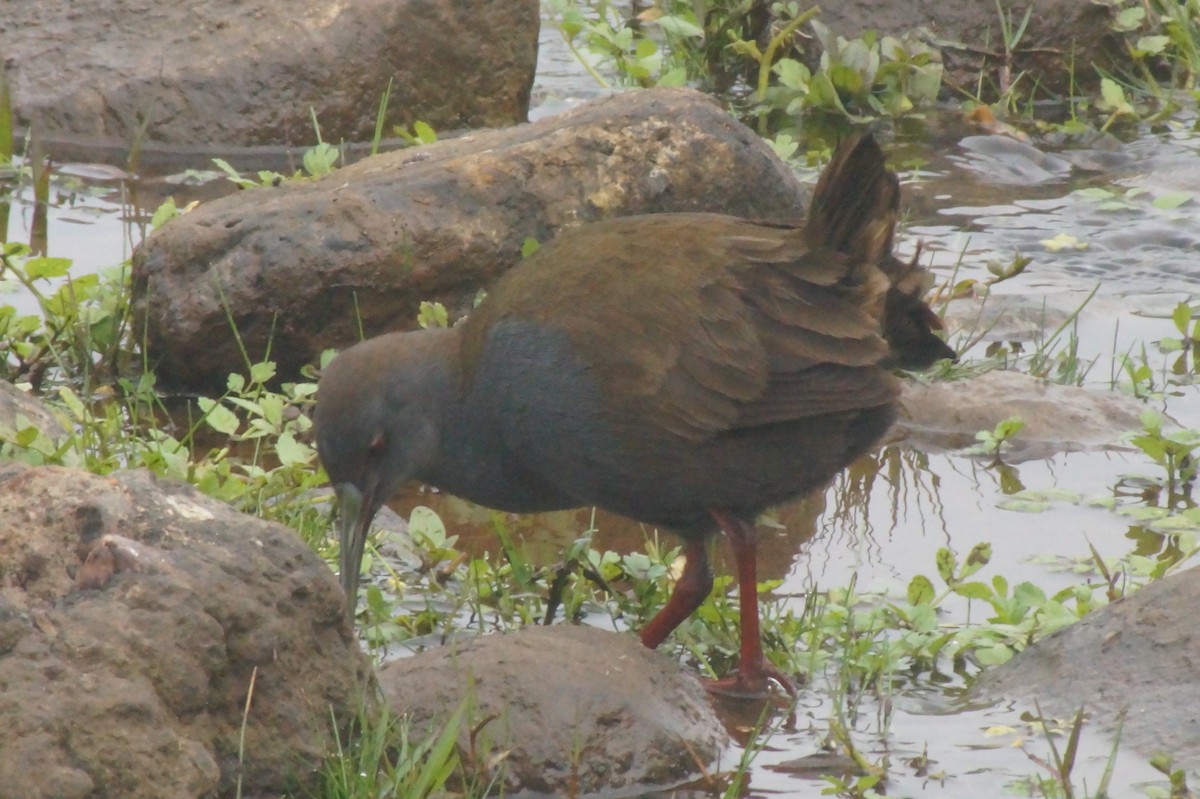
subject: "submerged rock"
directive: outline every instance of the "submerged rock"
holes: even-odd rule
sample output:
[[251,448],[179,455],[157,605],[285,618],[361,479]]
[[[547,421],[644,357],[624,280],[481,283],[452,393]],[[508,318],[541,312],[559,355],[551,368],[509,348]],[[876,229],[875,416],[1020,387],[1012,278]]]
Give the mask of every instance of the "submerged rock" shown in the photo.
[[926,451],[966,448],[976,444],[976,432],[993,430],[999,422],[1014,416],[1023,420],[1025,426],[1005,445],[1004,460],[1014,462],[1048,457],[1058,452],[1097,448],[1118,443],[1124,433],[1141,428],[1140,415],[1145,406],[1126,395],[1057,384],[1018,372],[994,371],[972,378],[947,382],[927,383],[905,380],[901,418],[894,432],[916,448]]
[[1193,568],[1147,585],[1126,598],[1087,614],[1082,620],[1035,643],[1008,662],[983,674],[971,689],[975,696],[983,700],[1017,699],[1029,703],[1031,711],[1035,700],[1045,714],[1069,719],[1082,707],[1090,720],[1112,731],[1124,713],[1121,742],[1148,757],[1162,751],[1174,758],[1174,767],[1194,771],[1200,767],[1200,633],[1196,628],[1195,614],[1200,602],[1200,576]]
[[420,301],[442,301],[455,316],[471,309],[479,288],[519,261],[526,238],[547,241],[563,228],[608,217],[674,211],[712,211],[779,220],[800,217],[804,191],[798,179],[759,137],[702,94],[687,90],[646,90],[600,99],[558,116],[517,128],[489,131],[367,159],[321,179],[247,191],[200,206],[153,233],[135,253],[133,278],[138,329],[146,332],[146,347],[161,382],[199,391],[225,385],[227,373],[243,362],[241,344],[255,360],[269,351],[287,377],[328,347],[348,345],[361,337],[414,326]]
[[286,0],[208,0],[202,3],[161,3],[150,0],[42,0],[0,3],[0,24],[17,125],[34,131],[44,141],[70,140],[148,150],[158,145],[309,145],[317,140],[312,117],[316,116],[324,142],[372,140],[381,99],[391,85],[385,130],[423,120],[438,130],[515,124],[526,119],[536,62],[540,4],[535,0],[360,0],[338,3]]
[[528,627],[513,633],[487,635],[386,664],[378,673],[379,684],[393,713],[410,715],[417,740],[436,733],[461,704],[468,703],[459,743],[473,754],[469,764],[483,785],[498,775],[503,795],[614,796],[636,795],[696,778],[717,759],[728,739],[700,684],[671,659],[643,647],[634,637],[583,626],[558,625],[549,627]]
[[240,513],[185,486],[161,482],[142,470],[104,477],[56,467],[26,468],[10,463],[0,467],[0,797],[90,799],[97,797],[168,799],[230,795],[239,776],[246,795],[272,795],[309,786],[333,741],[333,717],[346,724],[357,712],[369,667],[344,617],[343,597],[333,574],[290,530]]

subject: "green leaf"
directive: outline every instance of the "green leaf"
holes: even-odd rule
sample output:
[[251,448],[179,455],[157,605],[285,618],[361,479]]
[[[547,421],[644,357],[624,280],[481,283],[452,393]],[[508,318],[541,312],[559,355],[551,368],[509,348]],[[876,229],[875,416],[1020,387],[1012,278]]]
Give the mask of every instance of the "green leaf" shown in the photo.
[[303,167],[308,174],[314,177],[319,177],[331,173],[339,156],[337,148],[326,142],[321,142],[306,151],[303,157]]
[[1179,302],[1173,310],[1171,317],[1176,329],[1186,336],[1188,325],[1192,317],[1192,310],[1188,303],[1184,302]]
[[687,19],[678,15],[668,14],[658,18],[657,23],[667,35],[683,38],[704,38],[704,30],[694,23]]
[[938,628],[938,618],[936,610],[929,604],[919,604],[914,606],[908,615],[908,624],[915,630],[922,632],[935,632]]
[[763,56],[756,43],[752,41],[740,40],[732,42],[729,46],[733,52],[750,60],[761,63]]
[[957,563],[954,554],[947,548],[943,547],[938,550],[936,554],[936,566],[939,577],[949,585],[954,578]]
[[802,63],[794,59],[785,58],[779,60],[772,69],[778,75],[780,84],[788,88],[803,91],[807,91],[811,76],[809,69]]
[[1001,500],[995,504],[998,509],[1015,512],[1026,513],[1041,513],[1051,509],[1051,504],[1044,501],[1009,497]]
[[931,602],[935,596],[935,590],[931,581],[922,575],[917,575],[910,582],[907,591],[907,600],[909,604],[915,606]]
[[994,597],[994,593],[991,587],[985,583],[977,581],[962,582],[953,588],[954,593],[970,599],[977,599],[987,601]]
[[180,215],[179,210],[172,195],[163,201],[153,213],[150,224],[152,230],[157,230],[165,224]]
[[231,395],[224,397],[224,401],[243,409],[253,416],[261,418],[263,414],[262,406],[257,402],[238,396]]
[[200,408],[204,415],[205,422],[216,431],[229,436],[234,435],[238,430],[240,423],[236,415],[223,405],[207,397],[199,397],[197,401]]
[[1025,422],[1019,416],[1013,416],[1003,420],[997,424],[994,430],[994,437],[1003,441],[1007,441],[1017,434],[1025,426]]
[[239,186],[245,188],[254,187],[258,185],[253,181],[244,177],[227,162],[219,158],[212,158],[213,162],[226,176],[230,180]]
[[1157,533],[1170,534],[1200,529],[1200,519],[1183,514],[1177,514],[1153,521],[1148,525],[1149,529]]
[[1165,337],[1158,342],[1158,347],[1159,351],[1165,354],[1182,351],[1184,348],[1184,342],[1181,338]]
[[66,386],[59,389],[59,395],[62,400],[76,421],[83,422],[87,420],[88,416],[86,408],[81,400],[75,392]]
[[829,71],[829,79],[834,87],[853,96],[857,96],[863,93],[865,83],[864,76],[852,66],[844,64],[836,64]]
[[425,301],[421,302],[417,320],[421,328],[442,328],[449,327],[448,313],[445,307],[439,302],[432,302]]
[[1068,489],[1053,487],[1037,489],[1023,489],[1013,494],[1010,499],[1041,503],[1058,502],[1077,504],[1082,501],[1082,496],[1076,492]]
[[558,24],[559,29],[568,41],[572,41],[583,29],[587,20],[580,9],[573,7],[563,10],[561,19]]
[[984,666],[997,666],[1006,662],[1011,659],[1014,653],[1009,647],[1000,644],[990,646],[977,648],[974,653],[980,664]]
[[418,119],[413,125],[413,131],[418,142],[422,144],[431,144],[437,142],[437,134],[431,125]]
[[520,250],[522,258],[526,258],[536,252],[541,247],[540,243],[536,238],[530,237],[526,237],[523,242]]
[[1165,193],[1158,196],[1151,203],[1153,207],[1162,210],[1169,210],[1175,208],[1192,200],[1194,195],[1190,192],[1182,192],[1178,191]]
[[283,418],[284,400],[282,396],[277,394],[266,393],[260,399],[261,415],[263,420],[270,426],[270,430],[277,430],[282,426]]
[[250,380],[252,384],[264,384],[271,380],[276,375],[276,364],[271,361],[264,361],[253,364],[250,369]]
[[1038,626],[1042,634],[1047,634],[1071,625],[1078,621],[1079,617],[1059,602],[1054,600],[1049,600],[1038,609],[1037,616]]
[[300,465],[307,465],[313,461],[313,451],[310,447],[297,441],[291,432],[286,431],[280,434],[275,446],[277,455],[281,464],[285,466]]
[[1113,200],[1117,196],[1111,191],[1107,189],[1096,187],[1091,187],[1072,192],[1072,195],[1081,199],[1098,202]]
[[687,83],[687,72],[685,67],[674,67],[663,73],[656,83],[656,86],[663,87],[684,87]]
[[292,399],[303,399],[311,396],[315,394],[318,387],[317,383],[309,382],[294,384],[285,384],[284,389]]
[[900,92],[894,92],[885,96],[886,105],[885,106],[887,113],[892,116],[902,116],[908,114],[913,110],[914,106],[913,102],[904,94]]
[[1021,583],[1014,587],[1013,592],[1013,598],[1030,607],[1039,607],[1046,602],[1046,595],[1040,588],[1027,581]]
[[1146,523],[1165,518],[1170,515],[1170,511],[1165,508],[1140,505],[1130,505],[1117,507],[1117,513],[1130,518],[1136,521]]
[[447,536],[445,526],[436,512],[425,506],[417,506],[411,511],[408,522],[408,532],[414,542],[430,548],[439,548],[445,545]]
[[1127,100],[1122,87],[1110,78],[1103,78],[1101,82],[1102,107],[1117,113],[1130,113],[1132,109]]
[[809,105],[819,108],[827,108],[836,110],[843,114],[848,115],[828,75],[824,72],[817,72],[812,78],[809,86],[808,101]]
[[30,280],[59,278],[67,275],[72,264],[71,259],[59,257],[34,257],[28,259],[24,265],[24,272]]
[[799,149],[799,143],[786,133],[778,133],[774,139],[768,139],[767,141],[778,157],[785,161],[793,157]]
[[964,578],[970,576],[989,563],[992,556],[992,548],[989,542],[982,542],[974,545],[964,561],[959,577]]
[[642,60],[651,58],[659,52],[659,45],[655,44],[653,38],[643,38],[643,40],[637,42],[637,47],[634,48],[634,54],[638,59]]
[[1142,23],[1145,17],[1145,10],[1142,5],[1138,4],[1122,9],[1118,14],[1112,26],[1118,31],[1131,31],[1137,29]]
[[1162,52],[1170,42],[1170,37],[1163,35],[1157,35],[1153,36],[1143,36],[1137,41],[1136,48],[1142,55],[1156,55]]

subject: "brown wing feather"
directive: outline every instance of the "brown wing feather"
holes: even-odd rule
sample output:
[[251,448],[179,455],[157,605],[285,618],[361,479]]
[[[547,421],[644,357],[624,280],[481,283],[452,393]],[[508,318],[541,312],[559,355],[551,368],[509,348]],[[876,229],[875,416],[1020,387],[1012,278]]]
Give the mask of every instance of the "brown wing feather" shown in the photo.
[[618,219],[592,224],[567,233],[546,244],[496,284],[488,301],[482,304],[464,331],[466,370],[482,350],[482,338],[501,307],[506,316],[528,319],[567,332],[581,360],[590,366],[607,397],[612,426],[637,436],[636,425],[653,426],[689,441],[700,440],[730,427],[737,418],[739,404],[761,396],[768,382],[768,359],[735,279],[713,254],[722,250],[721,233],[749,223],[714,214],[671,214]]
[[585,226],[551,241],[501,280],[463,333],[466,373],[498,311],[566,331],[581,361],[597,374],[612,428],[627,439],[667,434],[694,443],[729,430],[890,403],[898,390],[894,378],[881,366],[889,352],[880,327],[890,282],[881,265],[889,258],[899,193],[894,175],[886,170],[880,149],[868,138],[851,141],[841,148],[817,185],[810,222],[804,227],[756,223],[715,214],[670,214],[624,218]]
[[894,400],[898,392],[898,381],[886,371],[827,364],[821,364],[803,372],[776,377],[762,398],[743,407],[738,420],[738,427],[744,428],[826,414],[851,411],[882,406]]

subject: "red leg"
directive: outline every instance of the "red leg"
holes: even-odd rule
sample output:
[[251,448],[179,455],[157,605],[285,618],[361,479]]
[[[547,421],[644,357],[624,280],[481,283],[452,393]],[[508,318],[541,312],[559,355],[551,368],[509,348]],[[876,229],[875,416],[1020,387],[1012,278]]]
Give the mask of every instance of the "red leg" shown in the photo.
[[712,589],[713,579],[709,564],[705,539],[687,539],[685,543],[685,563],[683,572],[666,604],[641,632],[641,641],[648,648],[655,648],[704,601]]
[[768,662],[762,651],[757,592],[756,531],[752,525],[720,509],[709,511],[725,533],[731,544],[737,567],[741,629],[741,647],[739,664],[736,674],[706,683],[706,688],[712,692],[737,696],[760,697],[768,694],[771,679],[777,681],[789,695],[795,696],[796,690],[792,680],[780,670]]

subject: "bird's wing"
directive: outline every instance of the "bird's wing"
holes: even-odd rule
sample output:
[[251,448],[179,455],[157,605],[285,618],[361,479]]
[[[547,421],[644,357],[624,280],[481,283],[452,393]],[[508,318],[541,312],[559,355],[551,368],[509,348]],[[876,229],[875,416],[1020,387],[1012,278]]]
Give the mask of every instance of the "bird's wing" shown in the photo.
[[889,352],[880,328],[889,281],[881,265],[890,255],[899,188],[873,141],[865,137],[842,146],[818,183],[808,224],[803,227],[762,224],[714,214],[650,215],[598,222],[560,235],[506,275],[478,311],[463,356],[476,359],[489,326],[507,317],[562,331],[604,397],[610,424],[627,437],[667,433],[693,442],[735,429],[876,406],[890,402],[898,390],[894,379],[880,366]]
[[891,400],[894,390],[890,377],[875,366],[888,351],[876,320],[862,298],[873,299],[881,273],[863,285],[846,285],[854,264],[828,249],[809,250],[801,229],[759,224],[717,215],[683,214],[635,218],[588,226],[549,244],[498,284],[473,323],[481,330],[493,322],[487,307],[504,308],[504,315],[564,331],[604,397],[610,424],[626,436],[670,434],[694,442],[737,428],[879,405]]

